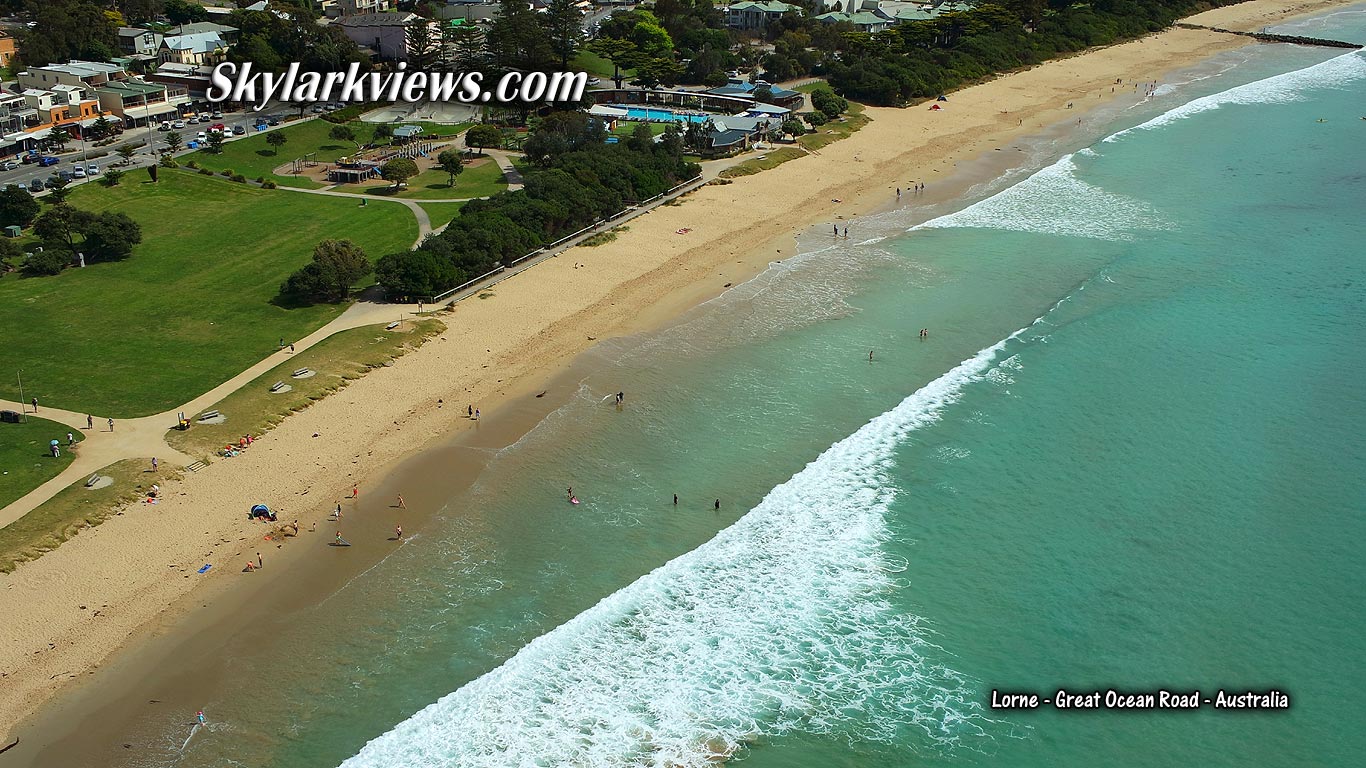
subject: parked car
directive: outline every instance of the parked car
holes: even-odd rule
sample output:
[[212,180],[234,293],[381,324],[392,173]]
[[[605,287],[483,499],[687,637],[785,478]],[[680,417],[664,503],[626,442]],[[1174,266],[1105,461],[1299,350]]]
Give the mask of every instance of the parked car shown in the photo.
[[325,110],[322,105],[314,105],[311,110],[314,114],[322,114]]
[[200,121],[197,115],[187,115],[185,121],[188,124],[194,124]]
[[169,121],[162,121],[159,125],[157,130],[162,131],[169,131],[172,127],[172,123]]
[[185,128],[186,124],[182,121],[177,121],[173,123],[172,127],[177,130]]
[[243,135],[246,133],[246,129],[241,125],[235,125],[232,129],[233,135]]
[[19,163],[12,160],[8,160],[0,164],[0,170],[4,170],[6,171],[13,170],[19,167]]
[[73,178],[77,179],[81,179],[86,178],[86,173],[84,168],[79,165],[75,165],[72,171]]
[[38,161],[40,167],[47,167],[56,165],[59,161],[58,158],[50,156],[43,156]]
[[56,175],[56,177],[69,183],[76,178],[73,172],[69,170],[59,170]]
[[44,190],[45,186],[42,180],[34,177],[29,183],[29,188],[30,192],[38,192]]
[[211,114],[212,119],[222,119],[224,114],[220,111],[215,111]]
[[587,79],[587,84],[591,86],[596,86],[601,84],[601,79],[597,77],[591,77]]
[[92,177],[100,174],[102,169],[96,164],[88,164],[86,170],[87,174]]
[[270,126],[278,126],[280,123],[280,117],[277,115],[270,115],[266,117],[267,121]]
[[203,131],[199,131],[196,135],[196,141],[203,143],[207,141],[207,132]]
[[210,126],[209,131],[211,132],[226,133],[226,126],[222,123],[218,123]]

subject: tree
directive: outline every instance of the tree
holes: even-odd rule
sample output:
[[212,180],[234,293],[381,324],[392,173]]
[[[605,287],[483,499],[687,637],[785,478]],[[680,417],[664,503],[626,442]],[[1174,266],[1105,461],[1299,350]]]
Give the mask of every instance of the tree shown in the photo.
[[61,202],[53,206],[34,220],[34,234],[42,240],[46,248],[57,249],[65,249],[70,255],[75,253],[75,239],[79,235],[78,220],[82,213],[68,204]]
[[179,149],[183,141],[182,135],[174,130],[164,135],[163,140],[167,146],[167,152],[172,155]]
[[782,122],[782,131],[786,134],[791,135],[795,137],[800,136],[806,133],[805,128],[800,120],[795,118],[788,118]]
[[376,266],[376,278],[390,296],[401,297],[429,297],[449,289],[459,283],[462,276],[450,259],[426,250],[415,250],[391,254],[381,258]]
[[70,254],[59,250],[45,250],[28,256],[23,265],[22,270],[25,274],[36,276],[43,275],[48,276],[57,274],[70,265],[72,260]]
[[21,260],[24,254],[22,249],[13,239],[7,238],[0,238],[0,276],[12,270],[15,263]]
[[58,152],[63,151],[70,140],[70,136],[65,129],[59,126],[55,126],[42,138],[46,143],[56,147]]
[[391,141],[394,134],[392,125],[381,123],[376,126],[373,132],[372,136],[375,141],[386,139]]
[[811,92],[811,103],[814,108],[822,113],[828,118],[833,118],[837,117],[848,109],[848,101],[827,88],[819,88]]
[[43,0],[27,4],[32,26],[20,26],[17,32],[17,45],[25,65],[39,66],[76,59],[81,60],[107,61],[117,49],[117,24],[96,4],[87,0]]
[[110,187],[118,186],[124,174],[124,171],[116,169],[110,169],[104,173],[104,183]]
[[164,11],[171,23],[181,25],[208,20],[208,14],[201,5],[188,2],[188,0],[164,0]]
[[385,163],[381,168],[381,178],[393,182],[396,189],[409,179],[419,174],[417,164],[412,160],[407,158],[394,158]]
[[408,68],[424,71],[434,69],[443,48],[441,37],[432,29],[433,22],[419,16],[409,23],[405,29],[405,40]]
[[356,138],[355,132],[348,125],[336,125],[329,130],[329,137],[334,140],[352,142],[359,149],[361,145]]
[[457,150],[449,149],[439,153],[437,157],[438,168],[448,173],[449,179],[448,184],[449,188],[454,186],[456,176],[463,172],[464,168],[461,153]]
[[454,51],[452,63],[457,71],[464,72],[481,71],[487,59],[484,33],[480,28],[470,23],[456,26],[448,26],[443,33],[443,38],[448,46]]
[[352,285],[373,270],[363,250],[350,240],[326,239],[316,246],[310,263],[291,275],[281,287],[281,293],[304,301],[335,303],[347,299]]
[[568,70],[569,61],[576,55],[583,33],[583,24],[582,13],[576,6],[573,0],[551,0],[545,13],[541,17],[552,50],[559,58],[561,69]]
[[30,193],[18,186],[8,186],[0,191],[0,226],[8,226],[17,225],[23,227],[29,226],[41,210],[41,206]]
[[225,138],[221,131],[214,130],[207,133],[207,150],[213,154],[221,154]]
[[278,156],[280,147],[287,143],[288,138],[282,131],[272,131],[266,137],[266,142],[272,147],[273,153]]
[[641,58],[641,53],[635,44],[628,40],[606,37],[600,37],[587,44],[587,49],[612,63],[614,68],[612,78],[617,89],[621,89],[625,77],[622,72],[623,68],[633,68]]
[[487,34],[487,46],[495,68],[502,71],[516,70],[524,72],[549,71],[557,58],[541,25],[538,14],[532,11],[526,0],[500,0],[500,9]]
[[110,135],[114,131],[113,123],[102,114],[90,125],[88,132],[90,138],[97,139],[102,139]]
[[636,67],[636,77],[632,82],[643,87],[652,88],[662,85],[669,86],[677,83],[684,69],[670,57],[654,57],[641,60]]
[[112,213],[90,214],[79,211],[75,221],[84,239],[80,251],[85,254],[87,261],[106,261],[121,260],[131,255],[133,246],[142,241],[141,227],[124,213]]
[[57,205],[65,202],[70,193],[68,186],[69,182],[59,177],[55,176],[48,180],[47,185],[49,192],[47,199],[50,204]]
[[485,148],[501,147],[503,138],[501,130],[496,126],[484,122],[471,127],[465,134],[465,145],[478,149],[481,156]]
[[130,163],[135,154],[136,154],[137,148],[131,144],[127,143],[122,143],[115,150],[116,154],[118,154],[125,164]]

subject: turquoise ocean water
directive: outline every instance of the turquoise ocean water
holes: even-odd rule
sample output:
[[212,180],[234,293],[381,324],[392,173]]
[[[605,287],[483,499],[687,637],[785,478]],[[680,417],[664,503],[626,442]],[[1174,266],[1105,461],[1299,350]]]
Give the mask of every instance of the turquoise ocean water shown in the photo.
[[[479,482],[397,552],[323,604],[281,628],[291,667],[246,657],[233,672],[245,683],[204,706],[212,727],[182,754],[171,728],[156,764],[219,766],[702,766],[719,749],[765,768],[816,766],[1357,765],[1366,748],[1366,622],[1358,608],[1366,581],[1366,260],[1366,56],[1266,45],[1220,58],[1115,120],[1102,139],[957,212],[893,211],[859,223],[866,236],[835,242],[813,233],[797,257],[701,308],[667,331],[608,344],[575,399],[494,460]],[[1110,689],[1286,690],[1292,707],[1282,712],[1000,712],[987,707],[989,690]],[[1307,33],[1366,40],[1366,13],[1351,12],[1295,27]],[[626,390],[620,411],[602,397]],[[570,484],[583,504],[564,502]]]

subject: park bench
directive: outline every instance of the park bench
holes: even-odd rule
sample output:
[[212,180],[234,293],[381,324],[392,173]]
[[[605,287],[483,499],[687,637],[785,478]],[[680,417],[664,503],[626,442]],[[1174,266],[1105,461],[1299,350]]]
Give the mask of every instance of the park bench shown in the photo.
[[278,381],[270,387],[270,392],[276,393],[283,389],[285,385],[283,381]]

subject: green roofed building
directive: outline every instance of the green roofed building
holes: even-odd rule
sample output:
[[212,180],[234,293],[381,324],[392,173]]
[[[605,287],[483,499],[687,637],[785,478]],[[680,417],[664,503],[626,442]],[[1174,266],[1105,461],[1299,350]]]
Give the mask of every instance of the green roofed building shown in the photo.
[[769,1],[761,2],[747,0],[744,2],[734,3],[726,7],[726,15],[727,25],[735,29],[754,30],[763,29],[771,22],[775,21],[785,14],[800,12],[801,7],[783,2]]

